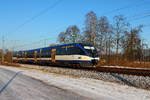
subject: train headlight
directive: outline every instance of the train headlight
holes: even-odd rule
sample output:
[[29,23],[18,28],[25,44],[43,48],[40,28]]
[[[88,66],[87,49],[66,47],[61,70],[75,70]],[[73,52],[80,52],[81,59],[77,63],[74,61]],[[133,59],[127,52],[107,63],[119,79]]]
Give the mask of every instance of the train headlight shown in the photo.
[[83,60],[89,60],[91,58],[87,57],[82,57]]

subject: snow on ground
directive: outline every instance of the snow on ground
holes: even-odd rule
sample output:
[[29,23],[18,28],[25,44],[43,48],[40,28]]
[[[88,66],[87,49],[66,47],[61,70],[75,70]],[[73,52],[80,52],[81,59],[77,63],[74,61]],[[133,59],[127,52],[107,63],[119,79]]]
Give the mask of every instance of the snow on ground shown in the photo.
[[115,84],[117,83],[106,82],[99,80],[87,78],[80,78],[69,76],[56,74],[54,73],[48,73],[36,70],[26,69],[22,69],[11,67],[0,66],[2,68],[8,69],[16,72],[21,71],[23,71],[22,74],[33,77],[34,78],[41,80],[48,84],[56,86],[60,88],[66,89],[73,92],[77,93],[83,96],[89,97],[94,99],[99,100],[98,98],[103,98],[107,97],[111,99],[109,100],[150,100],[150,91],[127,86],[125,85]]

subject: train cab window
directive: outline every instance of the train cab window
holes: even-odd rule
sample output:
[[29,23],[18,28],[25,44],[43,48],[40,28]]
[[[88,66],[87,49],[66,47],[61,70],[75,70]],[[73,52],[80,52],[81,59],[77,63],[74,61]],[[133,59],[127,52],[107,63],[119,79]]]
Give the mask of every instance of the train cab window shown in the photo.
[[84,47],[89,56],[93,56],[96,57],[98,56],[98,54],[97,50],[93,47],[90,47],[86,46]]
[[96,57],[98,57],[98,53],[95,47],[92,47],[94,46],[88,43],[80,43],[81,46],[84,50],[85,48],[85,50],[89,56]]

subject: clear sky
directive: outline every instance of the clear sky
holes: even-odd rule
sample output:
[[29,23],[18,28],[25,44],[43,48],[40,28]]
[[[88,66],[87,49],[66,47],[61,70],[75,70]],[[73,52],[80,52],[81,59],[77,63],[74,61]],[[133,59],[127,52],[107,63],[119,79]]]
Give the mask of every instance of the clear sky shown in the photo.
[[[85,15],[87,13],[90,11],[94,11],[97,15],[99,17],[104,15],[108,17],[111,22],[113,16],[118,15],[124,15],[130,20],[132,25],[136,26],[140,24],[148,24],[150,25],[150,16],[148,17],[142,18],[137,20],[131,20],[135,17],[132,16],[140,17],[145,16],[143,15],[148,14],[150,15],[150,1],[148,0],[62,0],[55,5],[54,4],[59,0],[0,0],[0,38],[1,38],[3,34],[5,38],[5,47],[7,48],[11,48],[14,46],[20,45],[29,44],[29,48],[30,47],[34,45],[42,45],[47,44],[56,43],[57,35],[58,37],[59,32],[63,31],[70,25],[76,25],[80,27],[81,29],[84,27]],[[142,34],[141,35],[145,40],[146,42],[150,44],[150,26],[149,27],[145,27]],[[52,7],[45,13],[41,14],[31,21],[27,21],[30,19],[35,16],[48,7]],[[115,9],[121,8],[125,6],[125,9],[115,11]],[[28,22],[19,28],[17,28],[25,22]],[[2,45],[2,44],[1,40],[0,43],[0,49]],[[43,39],[47,39],[45,43]],[[40,41],[41,39],[41,43],[37,43]]]

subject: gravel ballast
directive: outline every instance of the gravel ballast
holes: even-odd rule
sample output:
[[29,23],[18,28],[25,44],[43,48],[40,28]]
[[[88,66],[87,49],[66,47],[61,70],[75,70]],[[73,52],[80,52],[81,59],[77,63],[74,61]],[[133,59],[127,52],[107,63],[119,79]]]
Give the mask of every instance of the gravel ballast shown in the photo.
[[141,88],[150,90],[150,77],[148,76],[144,76],[128,75],[124,74],[110,73],[103,72],[89,71],[82,70],[76,69],[67,68],[55,67],[46,66],[30,65],[23,64],[20,66],[28,68],[34,68],[40,70],[42,70],[46,72],[56,73],[57,74],[70,75],[76,77],[90,78],[95,79],[111,82],[115,82],[117,83],[131,86]]

